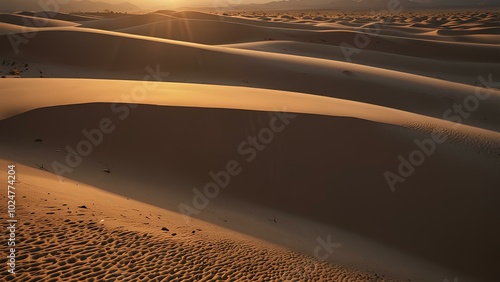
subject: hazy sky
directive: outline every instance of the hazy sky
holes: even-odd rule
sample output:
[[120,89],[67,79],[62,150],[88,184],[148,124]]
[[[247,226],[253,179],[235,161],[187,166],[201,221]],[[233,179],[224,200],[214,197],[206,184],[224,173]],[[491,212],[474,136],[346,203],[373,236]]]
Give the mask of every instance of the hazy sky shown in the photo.
[[[144,9],[167,8],[175,8],[192,6],[193,7],[199,6],[210,7],[225,7],[229,5],[247,4],[254,3],[264,3],[274,1],[280,1],[278,0],[90,0],[94,2],[102,2],[118,4],[119,3],[129,2],[138,6]],[[24,8],[33,6],[38,7],[37,3],[40,1],[48,3],[51,2],[65,2],[68,0],[0,0],[0,11],[15,7],[14,10],[23,9],[33,10],[37,8]],[[460,4],[478,3],[482,2],[495,3],[499,3],[500,0],[408,0],[411,1],[426,3],[446,3],[455,5]],[[360,5],[363,5],[363,1],[369,3],[373,1],[380,2],[380,0],[352,0],[353,2],[361,2]],[[328,0],[300,0],[307,3],[309,1],[314,2],[328,2]],[[295,0],[290,0],[292,7]],[[69,0],[73,1],[77,2],[77,0]],[[30,6],[24,4],[32,4]],[[333,2],[336,0],[330,0]]]

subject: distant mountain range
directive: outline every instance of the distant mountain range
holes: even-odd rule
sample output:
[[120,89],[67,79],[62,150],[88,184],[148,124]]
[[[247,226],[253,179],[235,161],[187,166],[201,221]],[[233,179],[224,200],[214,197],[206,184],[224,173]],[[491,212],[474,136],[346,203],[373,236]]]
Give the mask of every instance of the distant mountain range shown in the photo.
[[[102,11],[107,10],[117,12],[129,12],[138,11],[142,9],[135,5],[128,2],[117,4],[113,4],[97,1],[83,0],[81,1],[71,1],[68,3],[59,5],[59,11],[64,12],[80,11],[87,12],[91,12]],[[8,1],[9,3],[0,9],[0,11],[4,12],[25,11],[36,11],[47,10],[40,5],[38,1],[28,0],[1,0],[0,2]],[[44,3],[56,3],[59,1],[39,1]],[[53,10],[53,8],[49,6],[51,10]]]
[[[366,10],[383,9],[387,10],[389,3],[398,3],[393,0],[285,0],[283,1],[275,1],[263,4],[249,4],[233,6],[234,8],[247,10],[264,10],[271,9],[275,10],[284,9],[328,9],[351,10]],[[476,1],[464,0],[399,0],[399,5],[405,9],[445,8],[477,8],[500,7],[500,0],[480,0]]]

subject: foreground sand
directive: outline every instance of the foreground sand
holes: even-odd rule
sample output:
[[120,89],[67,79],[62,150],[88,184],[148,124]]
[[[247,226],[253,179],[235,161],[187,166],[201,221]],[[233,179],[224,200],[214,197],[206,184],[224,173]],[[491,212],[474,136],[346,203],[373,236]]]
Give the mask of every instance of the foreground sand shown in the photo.
[[[383,278],[374,275],[366,275],[354,270],[325,263],[222,227],[195,220],[188,226],[178,214],[106,192],[81,183],[67,180],[62,183],[48,173],[18,164],[17,171],[20,175],[17,186],[19,200],[22,204],[19,209],[19,235],[18,272],[17,276],[4,276],[5,281],[122,281],[126,280],[145,281],[330,281],[329,277],[349,277],[349,281],[377,281]],[[0,166],[5,167],[11,162],[1,161]],[[0,262],[4,264],[7,259],[1,258]],[[165,226],[169,231],[162,230]]]
[[[57,14],[42,27],[21,27],[33,14],[0,15],[0,74],[22,77],[0,79],[0,165],[18,164],[20,257],[17,278],[23,281],[97,280],[178,281],[448,281],[493,281],[498,277],[499,219],[500,120],[498,13],[402,14],[385,24],[378,35],[370,35],[371,43],[348,61],[338,44],[351,44],[382,16],[302,13],[216,15],[196,12],[161,11],[142,15],[78,15]],[[209,173],[224,170],[231,161],[239,162],[242,172],[186,222],[178,205],[195,205],[193,187],[201,189],[212,180]],[[82,132],[99,128],[105,118],[116,128],[85,154],[74,151],[87,136]],[[408,160],[418,150],[424,159],[393,186],[384,177],[388,171],[398,174],[403,159]],[[322,259],[314,258],[320,240],[333,240],[336,249]],[[30,31],[30,39],[13,49],[8,34],[13,32],[21,36]],[[80,156],[82,162],[59,178],[60,165]],[[252,135],[267,141],[252,149],[248,144]],[[432,136],[447,140],[438,144]]]

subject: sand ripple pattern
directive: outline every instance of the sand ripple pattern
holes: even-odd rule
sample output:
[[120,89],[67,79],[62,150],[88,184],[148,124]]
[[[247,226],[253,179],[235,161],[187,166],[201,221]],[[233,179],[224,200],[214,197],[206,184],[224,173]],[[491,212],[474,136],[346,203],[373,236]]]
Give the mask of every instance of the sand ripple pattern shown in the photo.
[[[164,235],[144,233],[117,228],[112,229],[91,220],[62,219],[58,222],[45,216],[24,221],[20,228],[18,266],[16,275],[4,276],[3,281],[49,282],[64,281],[281,281],[377,281],[379,277],[361,274],[349,269],[314,260],[294,252],[284,250],[262,248],[254,245],[241,243],[226,239],[204,239],[200,234],[189,234],[187,238],[175,237],[168,233]],[[1,258],[0,263],[5,264],[7,259]]]

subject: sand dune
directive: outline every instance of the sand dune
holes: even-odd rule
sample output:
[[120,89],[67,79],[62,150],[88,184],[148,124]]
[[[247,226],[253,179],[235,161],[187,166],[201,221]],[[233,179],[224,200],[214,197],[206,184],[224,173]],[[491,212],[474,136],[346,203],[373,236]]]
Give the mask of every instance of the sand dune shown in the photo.
[[[319,29],[303,29],[304,25],[282,26],[277,25],[257,26],[254,21],[229,20],[210,15],[208,17],[182,18],[178,21],[163,21],[148,25],[138,26],[128,29],[118,28],[113,24],[105,23],[106,28],[135,34],[214,45],[219,44],[246,42],[264,40],[291,40],[302,42],[330,45],[338,45],[342,42],[355,46],[354,37],[368,34],[374,34],[375,30],[371,30],[368,24],[355,29],[334,29],[323,26]],[[415,38],[415,33],[406,31],[406,27],[400,27],[399,31],[390,26],[382,28],[382,32],[373,39],[373,44],[369,44],[365,49],[382,52],[388,52],[419,57],[447,59],[456,59],[460,58],[464,60],[468,58],[463,51],[474,52],[486,52],[484,56],[494,60],[493,53],[498,51],[496,46],[468,45],[471,41],[475,43],[497,43],[499,37],[490,38],[464,39],[465,43],[457,43],[461,37],[448,36],[439,38],[440,31],[434,35],[423,36]],[[219,30],[228,36],[223,37],[214,30]],[[97,25],[87,24],[88,27],[100,27]],[[121,22],[124,18],[110,20]],[[150,19],[151,15],[142,16]],[[411,45],[417,48],[407,48]],[[464,35],[459,32],[455,35]],[[453,42],[451,46],[447,41]],[[135,19],[139,16],[131,16]],[[284,32],[282,28],[288,28]],[[471,30],[469,34],[475,32]]]
[[[154,37],[193,42],[212,45],[230,43],[259,41],[268,38],[276,37],[281,32],[264,27],[259,27],[234,23],[218,21],[192,20],[179,19],[177,20],[164,21],[151,24],[116,30],[121,32]],[[234,35],[229,37],[227,34]]]
[[[221,15],[190,11],[159,11],[149,14],[52,14],[46,25],[22,26],[38,17],[36,13],[0,14],[0,75],[21,77],[0,79],[0,136],[0,163],[4,166],[14,163],[18,166],[19,244],[30,251],[18,256],[18,274],[7,279],[57,281],[71,278],[81,280],[194,281],[442,281],[459,277],[459,281],[495,281],[500,231],[495,224],[499,216],[500,122],[498,20],[495,12],[411,12],[393,15],[304,11],[232,12]],[[348,60],[340,44],[356,45],[361,35],[371,40]],[[29,37],[12,49],[12,35],[24,37]],[[206,192],[215,185],[218,189],[215,196]],[[318,247],[328,255],[318,260]],[[381,27],[378,35],[366,33]],[[325,249],[325,240],[336,243]]]
[[36,31],[39,29],[27,27],[19,25],[0,22],[0,35],[17,34],[17,33],[30,32]]
[[[443,80],[472,85],[477,85],[478,81],[478,74],[484,72],[485,69],[497,69],[497,63],[481,63],[473,62],[449,61],[445,62],[437,60],[412,57],[397,54],[385,53],[366,50],[351,58],[352,63],[393,70],[401,72],[410,73]],[[237,48],[269,52],[295,55],[341,61],[345,61],[345,54],[341,47],[291,41],[262,41],[255,42],[223,45],[224,47]]]
[[80,24],[69,21],[60,20],[54,19],[47,17],[44,18],[24,15],[20,14],[0,14],[0,22],[5,23],[23,26],[32,27],[57,27],[76,26]]
[[171,13],[167,12],[166,12],[168,15],[179,18],[185,18],[203,20],[213,20],[218,21],[222,19],[230,19],[230,17],[223,16],[219,15],[215,15],[196,11],[175,11]]
[[[475,95],[476,88],[456,83],[378,68],[343,62],[306,57],[204,45],[136,36],[127,34],[89,29],[76,28],[72,29],[40,31],[28,44],[19,46],[22,55],[14,55],[7,36],[0,36],[0,50],[11,57],[38,64],[67,65],[88,69],[83,73],[75,76],[92,77],[103,76],[102,72],[132,74],[136,73],[136,80],[144,76],[144,66],[162,65],[162,71],[169,72],[168,81],[208,83],[213,84],[240,85],[316,94],[374,104],[441,118],[455,103],[461,105],[467,96]],[[466,124],[494,130],[499,130],[497,110],[500,97],[494,90],[487,103],[483,103],[472,116],[462,121]],[[53,42],[62,36],[68,40],[54,46]],[[139,50],[149,50],[140,57],[133,56]],[[96,41],[101,44],[88,46],[84,43]],[[486,60],[488,53],[483,51]],[[483,80],[489,75],[485,72]],[[492,50],[498,47],[491,46]]]
[[83,27],[93,28],[107,30],[116,30],[148,24],[158,22],[174,19],[174,17],[153,13],[155,14],[139,15],[130,15],[114,18],[107,18],[84,22],[82,24]]
[[272,22],[257,20],[246,17],[230,17],[232,16],[210,14],[194,11],[181,11],[172,13],[159,11],[159,13],[165,14],[176,17],[181,19],[200,20],[220,21],[224,22],[244,24],[248,25],[264,27],[281,28],[297,29],[306,30],[319,30],[326,29],[322,27],[314,25],[304,25],[291,22]]
[[58,20],[74,22],[86,21],[90,20],[94,20],[98,19],[98,17],[89,15],[77,15],[59,12],[52,12],[48,11],[42,12],[35,12],[23,11],[16,14],[20,15],[36,17],[47,18]]

